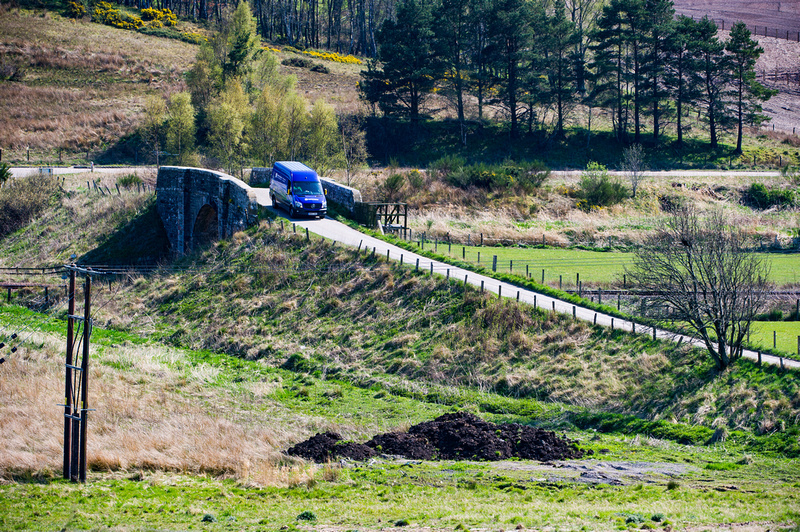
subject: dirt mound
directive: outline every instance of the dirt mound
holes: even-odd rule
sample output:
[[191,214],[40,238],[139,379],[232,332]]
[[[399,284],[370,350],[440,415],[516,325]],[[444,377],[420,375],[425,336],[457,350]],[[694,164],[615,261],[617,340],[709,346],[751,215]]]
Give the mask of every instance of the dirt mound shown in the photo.
[[393,432],[389,433],[377,435],[365,444],[381,453],[396,455],[400,455],[410,459],[423,460],[430,460],[437,455],[437,450],[424,436],[415,434],[407,433]]
[[332,432],[327,432],[323,433],[319,433],[307,440],[292,447],[287,450],[287,454],[304,458],[319,463],[324,463],[340,457],[361,461],[376,455],[376,453],[373,449],[363,444],[343,441],[340,435]]
[[319,434],[289,449],[288,454],[299,456],[318,462],[324,462],[336,457],[345,457],[360,460],[373,456],[378,452],[402,456],[412,459],[485,460],[501,460],[513,457],[545,461],[582,458],[587,453],[579,449],[576,442],[560,437],[553,432],[517,424],[506,424],[498,425],[484,421],[473,414],[463,412],[443,415],[433,420],[413,426],[405,433],[396,432],[377,435],[365,444],[342,442],[340,436],[334,433]]

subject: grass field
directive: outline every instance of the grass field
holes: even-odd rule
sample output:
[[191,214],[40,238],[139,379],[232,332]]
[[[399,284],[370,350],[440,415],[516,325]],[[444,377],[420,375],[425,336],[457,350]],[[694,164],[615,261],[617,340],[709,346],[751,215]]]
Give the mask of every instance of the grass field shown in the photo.
[[[425,242],[424,249],[457,259],[473,263],[491,269],[496,255],[497,259],[497,271],[503,273],[514,273],[525,276],[541,282],[544,269],[544,283],[552,287],[558,287],[560,275],[563,289],[574,289],[578,279],[586,286],[622,286],[623,280],[624,268],[632,263],[631,254],[624,252],[609,252],[574,249],[550,248],[448,245],[447,243]],[[770,280],[778,286],[800,284],[800,254],[757,254],[771,265]]]
[[[484,462],[421,462],[379,458],[368,463],[310,464],[279,454],[291,444],[318,431],[335,429],[351,440],[363,441],[376,432],[399,428],[459,408],[434,401],[404,397],[318,375],[300,373],[222,354],[169,347],[129,334],[97,327],[93,336],[88,484],[78,485],[61,480],[58,410],[55,406],[62,391],[63,321],[14,307],[1,306],[0,327],[22,327],[32,335],[0,369],[5,378],[0,389],[0,428],[9,436],[0,462],[6,482],[0,483],[0,527],[4,530],[161,530],[184,529],[227,530],[374,530],[402,528],[409,530],[461,530],[523,527],[538,530],[720,529],[734,523],[748,523],[752,532],[798,525],[800,518],[800,466],[797,460],[751,451],[733,439],[719,445],[686,445],[650,437],[569,430],[567,435],[603,458],[547,465],[526,461]],[[538,402],[482,393],[483,401],[516,411]],[[559,420],[563,406],[548,401],[537,408],[540,420]],[[480,414],[495,422],[520,421],[518,414]]]
[[[782,352],[796,357],[800,355],[798,348],[798,337],[800,337],[800,322],[796,321],[784,321],[772,322],[758,321],[752,323],[751,342],[752,345],[759,346],[765,349],[776,349]],[[773,332],[775,341],[773,345]]]

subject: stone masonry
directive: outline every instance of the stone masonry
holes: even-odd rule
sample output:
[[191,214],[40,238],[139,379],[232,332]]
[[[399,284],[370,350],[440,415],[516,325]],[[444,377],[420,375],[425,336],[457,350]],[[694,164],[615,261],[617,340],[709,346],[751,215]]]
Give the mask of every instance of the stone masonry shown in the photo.
[[247,184],[227,174],[210,170],[196,168],[163,166],[159,169],[156,188],[157,200],[157,210],[165,228],[173,252],[179,254],[186,253],[201,243],[219,238],[226,238],[254,223],[257,218],[258,206],[255,195]]

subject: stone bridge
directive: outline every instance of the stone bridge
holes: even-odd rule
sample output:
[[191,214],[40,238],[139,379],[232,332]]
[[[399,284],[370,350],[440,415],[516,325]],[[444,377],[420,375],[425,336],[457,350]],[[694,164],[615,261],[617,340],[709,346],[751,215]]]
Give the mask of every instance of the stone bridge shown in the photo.
[[182,254],[220,238],[226,238],[252,224],[257,220],[258,208],[255,192],[241,180],[220,172],[196,168],[163,166],[159,168],[156,188],[157,202],[157,209],[166,231],[173,253]]
[[[221,238],[226,238],[257,222],[261,209],[271,205],[267,188],[252,188],[241,180],[217,171],[196,168],[164,166],[159,168],[156,188],[157,210],[166,231],[173,253],[182,254]],[[356,203],[361,201],[360,191],[339,184],[332,180],[323,178],[329,203],[337,204],[342,210],[352,213]],[[269,169],[254,168],[250,178],[253,183],[269,186]]]

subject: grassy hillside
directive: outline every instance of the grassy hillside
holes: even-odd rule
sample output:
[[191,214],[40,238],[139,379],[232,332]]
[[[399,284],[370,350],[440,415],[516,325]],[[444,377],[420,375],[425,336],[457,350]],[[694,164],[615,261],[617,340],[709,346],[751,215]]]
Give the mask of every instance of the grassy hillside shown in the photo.
[[[97,320],[107,326],[177,346],[221,352],[310,374],[332,375],[361,386],[376,386],[395,393],[442,402],[465,402],[453,389],[469,389],[636,416],[653,421],[662,420],[767,433],[780,423],[791,427],[800,408],[800,392],[793,378],[744,362],[732,372],[718,375],[702,352],[639,336],[604,330],[567,317],[538,311],[509,300],[499,301],[458,283],[418,273],[316,239],[306,242],[305,237],[266,223],[143,275],[133,272],[109,287],[98,288]],[[99,264],[120,263],[144,250],[157,251],[160,231],[151,195],[100,196],[80,188],[69,192],[24,229],[6,238],[1,264],[65,263],[70,253]]]
[[[720,376],[698,352],[591,326],[503,301],[315,240],[284,232],[266,223],[143,275],[134,271],[110,285],[95,279],[89,441],[89,484],[80,487],[60,480],[61,449],[58,399],[63,392],[64,300],[56,301],[45,315],[4,303],[0,307],[0,333],[19,332],[18,350],[0,366],[0,428],[7,436],[0,462],[0,527],[10,530],[86,529],[141,530],[210,527],[217,529],[379,529],[389,527],[457,529],[508,527],[608,530],[699,527],[711,530],[739,522],[761,531],[798,523],[798,461],[784,457],[796,453],[798,393],[796,376],[744,363]],[[494,421],[532,423],[565,431],[602,459],[552,465],[532,462],[401,462],[382,457],[370,463],[313,465],[282,455],[288,446],[322,430],[336,430],[346,438],[362,442],[377,432],[400,429],[449,411],[465,409]],[[70,186],[30,225],[2,241],[4,264],[69,254],[122,258],[158,236],[150,195],[107,196]],[[13,302],[34,304],[32,296],[18,293]]]
[[34,11],[11,9],[4,5],[0,14],[0,42],[4,66],[16,69],[13,81],[0,81],[0,111],[4,124],[0,131],[0,145],[4,150],[4,160],[32,164],[69,164],[74,162],[136,160],[139,145],[119,143],[134,133],[139,123],[144,97],[149,94],[170,94],[184,86],[182,76],[194,59],[197,47],[177,40],[160,38],[89,22],[64,18],[53,11]]
[[[797,461],[742,452],[740,445],[685,446],[654,438],[571,432],[583,447],[602,454],[602,460],[553,465],[530,462],[405,462],[382,458],[366,463],[333,463],[317,467],[279,454],[288,444],[320,430],[334,429],[358,441],[377,431],[400,427],[451,410],[446,406],[357,387],[333,379],[310,376],[220,354],[166,347],[133,335],[97,328],[93,337],[92,412],[89,424],[89,483],[79,486],[60,480],[59,424],[54,422],[54,398],[62,391],[63,322],[4,305],[0,314],[0,325],[23,327],[32,333],[18,355],[0,367],[5,385],[0,388],[1,426],[8,435],[0,461],[2,506],[0,525],[5,530],[168,530],[197,528],[220,530],[324,530],[358,527],[361,531],[401,527],[412,530],[510,527],[609,530],[701,527],[710,531],[740,523],[759,531],[798,523]],[[496,421],[520,419],[513,415],[488,415]]]

